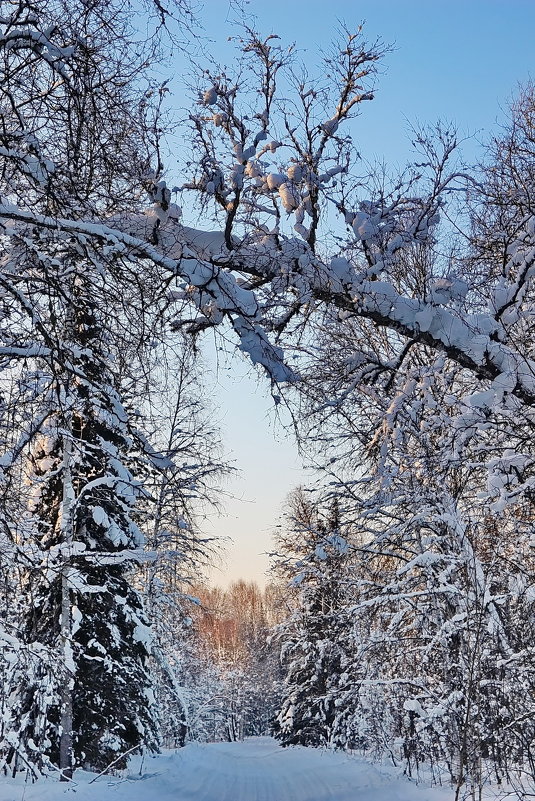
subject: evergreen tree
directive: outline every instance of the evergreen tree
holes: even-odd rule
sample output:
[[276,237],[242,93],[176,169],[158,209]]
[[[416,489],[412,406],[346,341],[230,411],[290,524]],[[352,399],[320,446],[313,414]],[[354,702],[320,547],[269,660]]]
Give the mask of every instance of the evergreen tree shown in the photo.
[[[140,489],[124,463],[132,447],[126,415],[119,398],[102,335],[103,326],[91,297],[90,265],[78,262],[73,297],[69,298],[64,349],[72,352],[71,371],[51,377],[47,400],[48,414],[32,451],[32,474],[33,496],[30,511],[34,542],[45,562],[27,573],[27,591],[31,600],[24,627],[24,639],[29,643],[39,642],[63,655],[64,667],[70,674],[70,680],[52,688],[48,707],[43,716],[36,716],[38,687],[22,682],[19,688],[22,726],[20,735],[27,751],[29,742],[54,763],[68,769],[73,748],[75,763],[101,769],[125,752],[141,746],[156,748],[158,740],[156,722],[151,704],[151,686],[147,669],[151,638],[139,595],[132,586],[130,562],[144,541],[131,515]],[[71,730],[73,741],[65,741]]]
[[274,735],[284,745],[328,746],[341,748],[345,743],[339,722],[342,711],[339,706],[347,680],[348,656],[347,650],[350,619],[347,615],[349,543],[341,534],[338,506],[334,505],[329,515],[324,520],[314,506],[307,502],[302,493],[298,491],[291,500],[295,513],[290,531],[280,536],[278,542],[281,553],[277,555],[278,568],[294,590],[296,607],[289,620],[282,624],[278,635],[281,641],[281,659],[285,674],[282,702],[274,723]]

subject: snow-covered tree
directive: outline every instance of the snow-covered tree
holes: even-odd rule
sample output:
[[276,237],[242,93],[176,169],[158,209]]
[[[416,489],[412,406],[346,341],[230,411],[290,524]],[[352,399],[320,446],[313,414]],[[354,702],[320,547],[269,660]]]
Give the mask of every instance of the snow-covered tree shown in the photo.
[[[457,144],[453,132],[441,130],[433,140],[420,135],[417,143],[424,153],[417,167],[390,185],[354,177],[349,121],[372,97],[375,68],[385,48],[364,43],[361,31],[347,37],[328,58],[328,67],[319,83],[302,81],[275,37],[262,40],[249,30],[243,38],[243,70],[249,69],[260,91],[253,97],[247,94],[247,82],[234,80],[230,73],[216,69],[203,72],[198,108],[191,118],[195,133],[194,175],[182,184],[182,192],[204,203],[204,217],[213,208],[216,230],[209,233],[182,225],[159,173],[145,181],[153,202],[152,217],[138,216],[131,210],[122,214],[55,214],[53,221],[33,206],[25,205],[23,197],[0,208],[0,218],[44,228],[51,226],[73,237],[97,237],[102,247],[128,248],[132,258],[148,258],[168,277],[181,276],[174,298],[192,303],[199,315],[189,326],[195,330],[227,320],[236,333],[240,347],[279,382],[296,378],[272,339],[283,334],[289,348],[309,315],[328,308],[389,333],[389,358],[367,352],[364,341],[352,355],[351,383],[361,376],[394,375],[409,351],[440,353],[473,376],[485,396],[472,395],[471,406],[517,404],[529,409],[533,401],[530,357],[516,344],[514,316],[527,313],[530,294],[520,290],[530,279],[532,227],[529,219],[523,220],[504,254],[506,271],[498,283],[462,273],[468,262],[444,264],[440,242],[440,210],[448,202],[449,190],[475,186],[469,175],[449,167]],[[339,215],[342,237],[331,242],[322,223],[328,208]],[[291,117],[287,91],[279,104],[278,93],[285,80],[293,86]],[[26,164],[24,153],[17,151],[8,164]],[[414,257],[422,248],[428,254],[425,261]]]
[[281,704],[274,723],[274,735],[285,745],[345,747],[345,732],[340,722],[348,710],[342,709],[345,687],[350,683],[348,647],[352,621],[347,612],[352,577],[349,568],[351,547],[342,533],[338,507],[334,505],[324,518],[313,503],[307,500],[302,490],[298,490],[290,497],[289,527],[276,539],[278,548],[274,568],[286,582],[294,598],[295,607],[287,620],[278,627],[277,638],[280,642],[282,663],[285,677]]
[[152,669],[160,713],[162,737],[167,747],[183,746],[190,724],[190,704],[188,699],[193,672],[200,661],[196,653],[193,620],[198,602],[193,588],[201,579],[216,546],[213,539],[202,535],[203,515],[218,505],[219,482],[228,470],[219,457],[220,446],[216,429],[210,419],[211,410],[205,399],[206,394],[190,341],[180,338],[177,343],[178,353],[167,345],[162,349],[165,362],[156,369],[161,381],[151,380],[152,407],[140,412],[151,443],[158,450],[149,461],[143,483],[148,495],[140,518],[151,559],[142,568],[141,585],[146,609],[153,626]]
[[[150,633],[138,592],[131,586],[132,561],[141,558],[142,536],[132,514],[142,489],[130,470],[136,459],[154,456],[137,435],[121,398],[124,380],[119,359],[148,336],[149,315],[143,309],[148,304],[153,320],[163,307],[143,284],[150,276],[144,265],[135,265],[124,247],[103,246],[99,238],[63,234],[54,223],[57,216],[90,220],[138,207],[153,144],[149,120],[154,117],[142,82],[145,60],[156,44],[138,45],[139,60],[131,59],[129,7],[100,2],[79,6],[57,2],[38,9],[33,4],[5,2],[0,17],[2,133],[1,140],[3,209],[18,210],[2,233],[2,300],[7,324],[2,330],[3,386],[18,384],[17,398],[26,402],[10,419],[18,428],[7,437],[3,462],[9,487],[5,523],[17,553],[24,554],[24,587],[29,602],[19,606],[19,651],[26,660],[27,672],[19,668],[5,677],[10,703],[3,750],[12,769],[34,761],[38,768],[53,763],[68,778],[75,763],[102,768],[123,764],[125,751],[158,747],[158,732],[148,668]],[[27,223],[26,210],[37,214],[45,225],[36,229]],[[17,480],[19,519],[10,514]],[[47,657],[34,666],[39,652]]]
[[27,478],[30,488],[26,538],[29,548],[38,549],[41,555],[26,575],[26,591],[30,607],[24,612],[23,638],[28,643],[38,642],[56,649],[71,677],[56,687],[50,686],[49,707],[42,719],[35,717],[36,687],[19,684],[22,743],[33,743],[37,751],[65,769],[71,764],[73,747],[77,763],[103,768],[124,752],[141,745],[153,749],[157,743],[157,725],[150,704],[150,681],[147,670],[150,642],[149,631],[138,593],[131,587],[129,560],[141,557],[142,536],[131,515],[140,489],[124,462],[132,447],[132,440],[102,337],[103,324],[88,291],[96,286],[82,276],[90,274],[91,265],[78,259],[73,284],[75,299],[69,298],[68,328],[64,335],[72,350],[71,375],[58,370],[56,375],[41,375],[48,385],[41,407],[42,421],[31,450],[31,466]]
[[[451,369],[439,371],[409,354],[404,364],[404,380],[397,397],[368,392],[365,405],[360,395],[348,393],[337,406],[318,406],[317,415],[323,418],[323,428],[316,438],[316,446],[323,455],[331,492],[344,506],[344,513],[360,532],[360,559],[353,573],[352,627],[350,635],[349,684],[339,698],[339,706],[351,711],[340,720],[347,744],[406,764],[407,771],[416,772],[422,762],[441,771],[446,765],[459,793],[465,785],[480,786],[488,774],[499,779],[530,761],[524,737],[530,737],[530,725],[521,726],[519,710],[531,681],[533,657],[517,618],[519,612],[531,620],[529,587],[533,586],[530,503],[488,506],[495,496],[479,454],[500,453],[506,443],[526,435],[521,425],[487,416],[487,429],[478,428],[479,410],[467,406],[460,416],[454,393],[469,388],[466,376]],[[338,346],[352,340],[352,328],[344,327],[323,344],[330,356],[324,378],[326,389],[331,376],[342,375]],[[503,737],[504,716],[512,722],[507,737]],[[368,465],[365,473],[357,460],[365,457]],[[506,484],[513,493],[518,475]]]
[[248,736],[259,736],[269,733],[271,720],[277,703],[280,689],[280,672],[276,645],[269,638],[271,628],[280,617],[277,600],[270,587],[263,591],[254,583],[241,580],[231,584],[225,591],[217,587],[201,586],[192,588],[198,603],[190,607],[191,613],[187,654],[181,646],[175,653],[188,710],[189,738],[210,741],[224,740],[235,741]]

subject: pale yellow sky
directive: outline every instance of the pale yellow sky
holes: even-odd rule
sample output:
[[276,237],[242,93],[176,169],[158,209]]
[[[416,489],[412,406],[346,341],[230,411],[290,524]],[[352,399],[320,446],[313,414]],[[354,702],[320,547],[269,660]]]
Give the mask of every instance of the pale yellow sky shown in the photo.
[[[217,375],[207,376],[206,383],[211,386],[212,402],[218,409],[226,454],[238,472],[224,487],[230,495],[224,504],[226,514],[219,517],[213,516],[210,524],[205,527],[207,533],[231,539],[226,545],[221,564],[215,567],[210,577],[213,583],[223,586],[239,578],[254,580],[264,585],[269,561],[265,553],[272,548],[271,534],[278,522],[286,496],[296,486],[307,480],[292,435],[276,420],[274,403],[269,392],[269,380],[254,370],[238,355],[229,359],[220,357]],[[214,348],[208,347],[208,361],[212,369],[215,364]]]

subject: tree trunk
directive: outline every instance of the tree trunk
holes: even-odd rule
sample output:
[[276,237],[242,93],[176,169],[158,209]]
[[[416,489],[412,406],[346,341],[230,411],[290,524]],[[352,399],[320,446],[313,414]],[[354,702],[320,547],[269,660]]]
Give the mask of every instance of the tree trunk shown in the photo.
[[63,535],[62,540],[63,544],[67,546],[62,569],[61,582],[61,640],[63,664],[69,676],[65,681],[61,693],[60,724],[59,765],[61,772],[60,781],[68,781],[72,778],[73,768],[72,762],[73,748],[73,711],[74,663],[71,639],[72,629],[72,610],[71,605],[69,552],[73,539],[72,505],[74,500],[71,465],[72,451],[72,439],[71,435],[72,421],[69,421],[64,439],[63,462],[63,493],[61,526]]

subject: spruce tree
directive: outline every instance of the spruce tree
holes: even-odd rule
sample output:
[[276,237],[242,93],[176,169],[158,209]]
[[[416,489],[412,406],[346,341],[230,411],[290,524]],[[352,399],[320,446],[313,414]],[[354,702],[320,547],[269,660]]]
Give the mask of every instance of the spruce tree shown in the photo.
[[[137,747],[157,747],[157,725],[151,705],[151,685],[147,670],[151,637],[138,592],[132,586],[132,561],[144,541],[132,515],[140,488],[125,464],[133,445],[127,417],[119,397],[102,333],[105,329],[91,297],[90,264],[78,262],[72,297],[68,298],[64,352],[71,351],[70,373],[51,377],[48,416],[31,454],[34,494],[31,509],[35,543],[46,563],[29,572],[27,586],[32,603],[27,616],[24,633],[27,643],[39,642],[62,653],[69,680],[53,690],[50,703],[43,718],[35,717],[38,686],[21,684],[22,741],[34,745],[53,762],[68,770],[72,751],[75,763],[101,769],[127,751]],[[72,730],[72,742],[64,742],[69,724]]]
[[[298,491],[292,498],[294,513],[290,535],[279,536],[278,570],[294,589],[296,605],[292,615],[280,628],[281,659],[285,675],[281,704],[274,723],[274,735],[284,745],[328,746],[339,747],[343,744],[334,722],[340,716],[339,704],[341,689],[347,678],[348,655],[347,650],[349,619],[346,612],[349,552],[349,544],[342,534],[338,507],[336,502],[323,520],[315,507],[305,500],[302,493]],[[296,543],[295,535],[298,531],[300,537]]]

